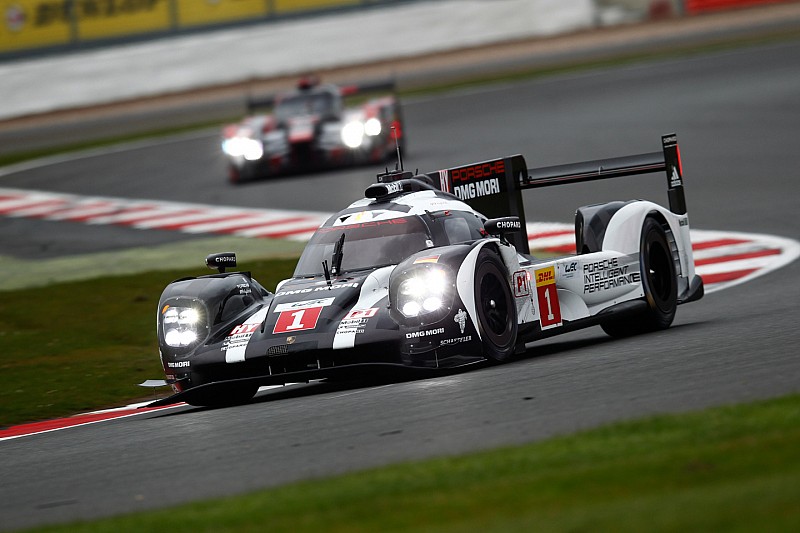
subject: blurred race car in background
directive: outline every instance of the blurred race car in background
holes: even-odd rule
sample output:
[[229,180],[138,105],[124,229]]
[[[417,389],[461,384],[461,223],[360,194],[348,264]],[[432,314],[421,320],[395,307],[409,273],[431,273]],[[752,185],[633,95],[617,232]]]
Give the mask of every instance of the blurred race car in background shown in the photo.
[[[394,93],[394,82],[379,82],[345,85],[321,84],[316,77],[303,77],[295,90],[277,95],[248,100],[248,111],[252,114],[238,123],[225,126],[223,130],[222,149],[228,161],[229,180],[234,183],[271,176],[371,163],[381,163],[393,156],[397,149],[404,150],[404,132],[400,102]],[[345,101],[358,98],[355,104],[348,106]],[[259,109],[271,109],[265,114],[254,113]]]
[[[159,300],[157,330],[160,355],[167,381],[177,393],[150,405],[164,405],[182,400],[194,405],[227,405],[250,400],[261,386],[404,371],[427,372],[484,362],[503,362],[522,352],[529,342],[597,324],[615,338],[669,328],[679,305],[703,297],[703,281],[695,272],[676,135],[665,135],[660,152],[529,170],[521,154],[423,174],[397,170],[378,175],[378,182],[366,188],[365,197],[330,217],[314,234],[300,258],[292,278],[282,281],[271,293],[246,272],[225,272],[236,265],[235,253],[211,254],[205,263],[219,274],[179,279],[166,287]],[[540,259],[530,256],[521,191],[526,189],[662,171],[667,173],[669,208],[644,200],[617,201],[580,207],[576,213],[576,255]]]

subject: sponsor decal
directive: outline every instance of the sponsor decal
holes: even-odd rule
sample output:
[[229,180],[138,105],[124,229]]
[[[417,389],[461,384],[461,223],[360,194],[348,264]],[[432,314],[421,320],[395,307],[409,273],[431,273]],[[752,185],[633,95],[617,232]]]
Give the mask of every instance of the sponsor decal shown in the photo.
[[454,193],[460,200],[467,200],[476,198],[500,193],[500,183],[498,178],[491,179],[462,185],[454,185]]
[[34,21],[34,26],[46,26],[55,23],[68,23],[73,15],[79,20],[96,19],[105,19],[153,11],[158,8],[161,0],[83,0],[79,2],[64,0],[43,1],[37,5]]
[[670,177],[670,187],[672,188],[677,187],[682,185],[682,180],[677,168],[673,166],[672,171]]
[[443,334],[446,330],[442,327],[443,328],[438,328],[430,330],[425,330],[407,333],[406,334],[406,339],[414,339],[421,338]]
[[273,311],[274,312],[290,311],[312,307],[325,307],[333,304],[336,298],[332,297],[325,298],[310,300],[306,300],[294,302],[290,302],[278,304]]
[[496,224],[498,229],[511,230],[521,230],[521,225],[520,221],[516,220],[517,221],[500,221]]
[[435,256],[431,256],[421,257],[414,260],[413,264],[432,263],[437,263],[440,256],[441,255],[433,255]]
[[273,334],[288,333],[299,331],[314,329],[324,307],[322,306],[306,307],[297,309],[281,311],[279,315],[273,330]]
[[252,323],[246,323],[235,326],[228,335],[223,342],[222,350],[226,351],[233,348],[246,346],[253,333],[260,327],[261,323],[259,322],[254,322]]
[[239,291],[239,295],[244,295],[251,294],[252,290],[249,284],[250,283],[241,283],[236,286]]
[[445,192],[451,192],[449,186],[450,182],[448,178],[448,172],[449,171],[445,170],[438,171],[440,182],[440,189]]
[[463,309],[459,309],[458,313],[454,316],[454,320],[459,326],[461,334],[463,335],[465,330],[466,323],[467,317],[467,313]]
[[502,159],[488,162],[450,170],[450,175],[453,183],[456,184],[460,182],[471,182],[476,180],[480,180],[491,177],[497,177],[505,174],[505,161]]
[[384,184],[387,192],[387,194],[393,194],[397,193],[402,192],[403,188],[401,183],[395,182],[392,182]]
[[640,282],[641,278],[640,273],[636,271],[629,272],[630,265],[620,266],[617,257],[596,262],[583,264],[584,285],[583,294],[588,294]]
[[368,321],[368,318],[346,318],[341,320],[337,328],[336,335],[344,334],[361,334],[365,332],[366,325]]
[[540,324],[542,330],[561,325],[562,321],[555,277],[555,268],[551,266],[541,269],[535,270],[534,275],[536,282],[536,289],[538,305],[540,317]]
[[530,295],[530,287],[529,278],[530,274],[526,271],[518,271],[514,273],[512,278],[514,294],[516,298],[526,297]]
[[458,344],[464,342],[469,342],[472,340],[472,336],[462,336],[457,338],[441,340],[440,345],[443,346],[448,346]]
[[369,318],[373,317],[378,313],[378,308],[368,308],[370,309],[352,310],[342,319],[337,327],[336,334],[360,334],[364,333]]
[[176,362],[168,362],[167,365],[170,368],[185,368],[190,367],[190,361],[178,361]]
[[229,336],[248,333],[251,334],[257,329],[259,328],[260,324],[256,323],[250,324],[242,324],[237,326],[233,328],[229,334]]
[[374,317],[378,313],[378,308],[371,308],[367,309],[357,310],[355,309],[351,310],[345,317],[345,319],[368,318]]
[[688,217],[681,217],[683,218],[679,218],[679,226],[683,227],[684,226],[689,226]]
[[275,296],[281,296],[303,294],[346,288],[358,288],[359,284],[356,282],[351,283],[335,283],[330,286],[324,285],[317,287],[311,287],[300,289],[281,291],[277,292]]
[[573,262],[563,263],[558,266],[563,266],[563,275],[562,273],[563,278],[568,279],[573,278],[577,274],[578,270],[578,261],[571,261]]
[[452,193],[462,200],[466,200],[501,193],[500,178],[505,175],[505,161],[501,159],[488,162],[450,170],[449,173],[453,186]]

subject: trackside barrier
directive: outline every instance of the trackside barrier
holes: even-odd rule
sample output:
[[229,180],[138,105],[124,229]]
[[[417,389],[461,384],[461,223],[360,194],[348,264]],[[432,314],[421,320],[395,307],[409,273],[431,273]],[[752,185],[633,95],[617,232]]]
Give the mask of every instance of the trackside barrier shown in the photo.
[[142,0],[0,0],[2,19],[0,23],[0,59],[33,52],[69,50],[91,44],[103,44],[173,34],[197,29],[218,27],[237,23],[260,22],[283,17],[400,2],[405,0]]

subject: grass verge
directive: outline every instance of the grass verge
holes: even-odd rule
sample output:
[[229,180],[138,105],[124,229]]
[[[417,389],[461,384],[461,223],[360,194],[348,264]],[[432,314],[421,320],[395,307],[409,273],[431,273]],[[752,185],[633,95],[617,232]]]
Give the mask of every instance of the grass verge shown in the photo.
[[656,417],[614,425],[548,441],[465,456],[398,465],[322,480],[304,482],[238,497],[195,503],[170,509],[44,529],[40,531],[100,532],[177,531],[205,532],[292,531],[441,531],[445,532],[582,531],[763,531],[790,532],[800,528],[800,395],[763,402],[713,409],[696,413]]
[[[202,255],[195,259],[196,268],[140,273],[53,284],[3,292],[0,301],[0,427],[36,420],[47,419],[110,406],[118,406],[148,395],[138,384],[147,378],[163,378],[155,336],[155,314],[161,290],[171,281],[183,276],[208,274],[209,270],[202,265]],[[273,288],[277,282],[292,275],[297,258],[284,259],[256,260],[242,264],[242,269],[249,269],[261,283]]]

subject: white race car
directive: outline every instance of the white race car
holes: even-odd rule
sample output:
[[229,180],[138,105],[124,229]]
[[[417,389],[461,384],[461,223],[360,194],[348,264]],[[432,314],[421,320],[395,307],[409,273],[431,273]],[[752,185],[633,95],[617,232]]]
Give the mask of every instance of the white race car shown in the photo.
[[[249,400],[261,385],[297,382],[404,368],[437,370],[482,362],[502,362],[525,350],[526,342],[597,324],[613,337],[669,328],[679,305],[703,297],[703,280],[695,274],[676,135],[662,137],[662,152],[530,170],[520,155],[418,175],[400,170],[379,175],[378,182],[366,188],[365,197],[331,217],[312,237],[299,260],[294,275],[269,292],[246,272],[224,272],[237,263],[234,253],[211,254],[205,262],[220,273],[172,282],[164,291],[159,302],[157,334],[164,371],[177,394],[156,404],[166,404],[181,400],[198,405],[223,405]],[[540,260],[529,255],[521,193],[523,189],[666,170],[670,208],[640,199],[580,207],[576,214],[577,255]]]

